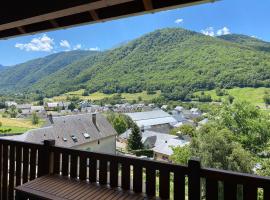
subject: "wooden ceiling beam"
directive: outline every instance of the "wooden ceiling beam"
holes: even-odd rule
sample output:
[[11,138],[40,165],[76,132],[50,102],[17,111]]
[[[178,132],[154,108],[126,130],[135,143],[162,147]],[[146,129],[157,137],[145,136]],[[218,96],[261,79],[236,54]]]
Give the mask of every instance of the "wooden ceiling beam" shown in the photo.
[[27,25],[51,20],[67,16],[78,14],[78,13],[89,12],[89,10],[94,10],[106,7],[120,4],[135,1],[133,0],[101,0],[99,1],[98,1],[81,5],[65,9],[49,13],[20,20],[0,25],[0,31],[10,29],[17,27],[21,27]]
[[152,0],[143,0],[144,7],[146,11],[149,11],[154,9],[153,6]]
[[26,34],[27,33],[23,27],[17,27],[18,31],[22,34]]
[[89,11],[90,14],[92,19],[95,21],[98,21],[99,19],[98,13],[94,10]]
[[56,20],[49,20],[50,24],[55,28],[56,28],[60,27]]

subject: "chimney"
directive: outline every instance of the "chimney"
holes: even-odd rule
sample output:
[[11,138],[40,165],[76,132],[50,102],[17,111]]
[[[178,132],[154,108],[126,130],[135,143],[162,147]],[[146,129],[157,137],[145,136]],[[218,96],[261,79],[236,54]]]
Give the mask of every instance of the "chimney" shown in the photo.
[[96,121],[96,113],[93,113],[92,116],[92,121],[95,126],[97,126]]
[[52,114],[48,114],[47,116],[51,124],[55,123],[53,122],[53,118]]
[[144,126],[141,126],[141,132],[144,132],[145,131]]
[[99,129],[97,125],[96,117],[96,113],[92,113],[92,121],[97,130],[99,131]]

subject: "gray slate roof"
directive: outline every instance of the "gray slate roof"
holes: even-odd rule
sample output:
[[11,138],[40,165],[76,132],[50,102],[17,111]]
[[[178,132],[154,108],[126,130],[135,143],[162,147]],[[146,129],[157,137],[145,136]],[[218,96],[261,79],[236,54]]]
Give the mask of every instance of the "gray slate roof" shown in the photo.
[[[96,114],[96,118],[97,128],[94,124],[92,120],[92,114],[82,114],[78,115],[73,115],[58,117],[54,117],[53,120],[54,123],[47,127],[36,129],[31,130],[21,135],[17,136],[12,136],[7,139],[11,139],[25,141],[35,143],[42,143],[44,140],[51,139],[55,140],[57,146],[71,147],[98,140],[111,136],[118,135],[114,129],[104,116],[100,114]],[[89,134],[90,138],[84,138],[83,132]],[[73,135],[79,140],[76,142],[70,137]],[[67,139],[65,142],[63,138]]]

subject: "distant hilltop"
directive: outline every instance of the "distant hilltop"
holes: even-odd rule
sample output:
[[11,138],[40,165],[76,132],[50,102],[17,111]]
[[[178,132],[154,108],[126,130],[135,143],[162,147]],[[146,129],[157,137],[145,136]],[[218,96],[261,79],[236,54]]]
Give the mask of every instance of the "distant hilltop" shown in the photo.
[[50,55],[46,57],[33,60],[14,66],[9,67],[0,73],[0,92],[41,92],[49,96],[53,96],[83,88],[89,91],[90,93],[98,91],[108,94],[113,93],[121,93],[126,92],[131,93],[143,91],[154,91],[161,90],[162,94],[169,95],[173,98],[185,97],[194,91],[201,90],[209,90],[219,87],[223,88],[242,87],[270,87],[270,43],[249,36],[233,34],[217,37],[206,36],[200,33],[179,28],[168,28],[155,31],[113,49],[101,52],[85,51],[76,51],[64,52]]

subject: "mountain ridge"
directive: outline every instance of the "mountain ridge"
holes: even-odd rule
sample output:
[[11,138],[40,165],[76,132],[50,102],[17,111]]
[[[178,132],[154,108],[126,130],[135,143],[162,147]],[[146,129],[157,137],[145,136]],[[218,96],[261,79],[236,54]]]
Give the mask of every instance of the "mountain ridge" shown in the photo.
[[[51,96],[82,88],[86,89],[90,92],[100,91],[105,93],[128,92],[132,93],[144,90],[161,90],[163,94],[178,99],[183,96],[186,97],[190,91],[205,89],[212,89],[216,87],[258,87],[262,86],[266,87],[270,87],[270,53],[261,47],[262,42],[266,47],[268,43],[260,40],[255,43],[247,38],[241,43],[228,35],[223,37],[210,37],[196,32],[178,28],[168,28],[154,31],[120,46],[120,47],[103,52],[98,52],[92,53],[88,52],[63,65],[56,70],[43,76],[27,78],[23,75],[19,79],[20,86],[14,79],[18,78],[17,74],[8,82],[12,82],[15,91],[34,92],[38,90],[44,92],[46,95]],[[2,78],[4,73],[0,73],[0,92],[4,90],[8,91],[11,87],[5,86],[6,81]],[[29,63],[24,63],[23,66],[29,69]]]

